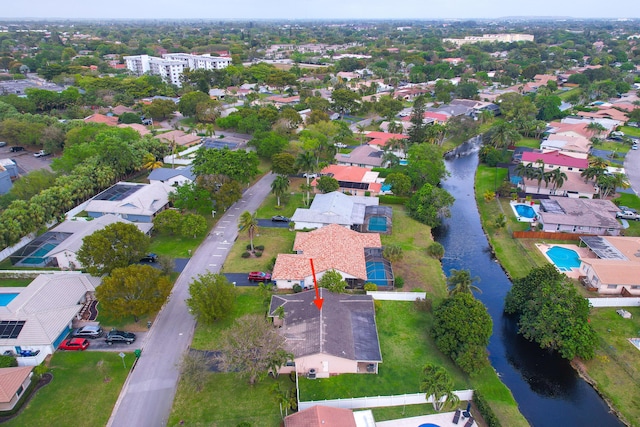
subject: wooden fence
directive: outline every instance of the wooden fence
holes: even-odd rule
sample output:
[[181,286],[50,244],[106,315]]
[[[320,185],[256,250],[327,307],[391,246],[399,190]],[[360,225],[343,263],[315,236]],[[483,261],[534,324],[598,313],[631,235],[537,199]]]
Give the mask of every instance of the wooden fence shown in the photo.
[[534,231],[513,231],[513,237],[521,239],[525,238],[532,239],[555,240],[574,240],[578,241],[581,236],[580,234],[568,233],[556,232]]

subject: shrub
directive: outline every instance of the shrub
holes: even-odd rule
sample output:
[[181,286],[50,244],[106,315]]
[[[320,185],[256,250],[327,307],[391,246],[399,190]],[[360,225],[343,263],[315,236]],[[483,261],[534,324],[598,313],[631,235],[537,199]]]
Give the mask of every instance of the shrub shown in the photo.
[[249,258],[251,255],[251,253],[247,251],[245,251],[242,255],[241,254],[242,258]]
[[378,290],[378,286],[376,284],[372,283],[365,283],[364,286],[364,290],[367,291],[376,291]]
[[257,245],[259,246],[254,246],[254,249],[257,251],[264,251],[264,245]]
[[11,356],[0,355],[0,368],[13,367],[19,366],[15,358]]
[[492,409],[479,391],[475,389],[473,396],[473,400],[482,416],[487,424],[488,427],[501,427],[499,420],[495,414]]
[[276,256],[275,256],[273,257],[272,257],[267,266],[267,270],[270,271],[272,271],[275,265],[276,260]]
[[293,287],[293,289],[294,293],[298,293],[302,291],[302,287],[298,284],[295,284]]
[[263,253],[262,251],[255,251],[254,254],[257,257],[261,257]]
[[247,252],[248,251],[252,249],[251,244],[247,244],[245,248],[246,248]]
[[397,288],[402,288],[404,285],[404,279],[401,277],[396,277],[394,282],[395,282],[394,286]]
[[432,242],[427,248],[427,254],[432,257],[440,260],[444,257],[445,251],[444,247],[438,242]]
[[404,197],[392,195],[381,195],[377,198],[379,198],[379,202],[382,204],[392,204],[403,205],[407,202],[408,198],[409,197]]
[[374,307],[376,313],[382,309],[382,301],[378,300],[374,300]]

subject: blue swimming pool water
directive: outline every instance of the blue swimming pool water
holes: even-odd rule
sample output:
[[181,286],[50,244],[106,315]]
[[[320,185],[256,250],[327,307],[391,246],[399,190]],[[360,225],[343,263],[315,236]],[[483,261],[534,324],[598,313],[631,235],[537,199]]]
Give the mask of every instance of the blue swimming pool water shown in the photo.
[[13,299],[19,295],[18,293],[0,293],[0,306],[7,306]]
[[386,192],[391,190],[391,185],[389,184],[383,184],[381,188],[382,193],[383,192]]
[[388,231],[387,230],[387,222],[386,217],[382,216],[372,216],[369,221],[369,223],[368,227],[369,231],[384,232]]
[[409,163],[407,162],[409,161],[403,159],[399,160],[399,165],[401,165],[405,166]]
[[514,207],[519,216],[527,218],[535,218],[536,216],[535,210],[531,206],[523,204],[516,204]]
[[546,254],[558,268],[559,270],[564,271],[569,271],[573,268],[578,268],[580,265],[580,260],[578,254],[573,250],[557,246],[555,246],[547,250]]

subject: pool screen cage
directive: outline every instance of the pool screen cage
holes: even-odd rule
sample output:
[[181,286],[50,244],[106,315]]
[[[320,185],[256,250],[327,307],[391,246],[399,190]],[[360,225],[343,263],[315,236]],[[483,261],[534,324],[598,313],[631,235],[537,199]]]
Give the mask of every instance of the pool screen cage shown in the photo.
[[[392,220],[393,212],[391,207],[387,206],[367,206],[365,209],[365,216],[364,220],[363,229],[367,232],[374,232],[382,234],[391,234],[392,230]],[[384,230],[375,230],[379,227],[370,227],[372,218],[384,218],[386,221],[386,226]]]
[[[13,253],[9,256],[12,265],[29,266],[43,266],[47,264],[51,261],[48,257],[44,257],[45,254],[57,246],[70,236],[73,234],[71,233],[55,232],[46,232]],[[43,253],[37,254],[38,250]],[[25,260],[30,261],[25,263]]]
[[392,289],[394,286],[394,276],[391,263],[382,256],[383,252],[382,248],[365,248],[365,260],[367,271],[367,282],[376,284],[379,287]]

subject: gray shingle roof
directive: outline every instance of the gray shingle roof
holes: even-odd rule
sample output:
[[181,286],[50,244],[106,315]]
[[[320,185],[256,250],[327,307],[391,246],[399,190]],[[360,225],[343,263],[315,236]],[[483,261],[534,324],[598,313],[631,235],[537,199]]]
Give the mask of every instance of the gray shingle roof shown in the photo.
[[159,181],[163,182],[169,179],[173,178],[177,176],[183,176],[191,181],[195,181],[195,176],[192,171],[192,166],[190,165],[181,169],[160,168],[154,169],[149,175],[148,179],[151,181]]
[[365,295],[336,294],[320,287],[320,296],[325,299],[321,311],[314,305],[315,291],[311,290],[291,295],[272,295],[269,313],[272,317],[279,306],[283,306],[285,311],[284,325],[280,331],[285,336],[287,349],[293,353],[295,358],[320,353],[329,354],[334,356],[358,361],[381,362],[382,360],[377,331],[374,306],[372,297]]

